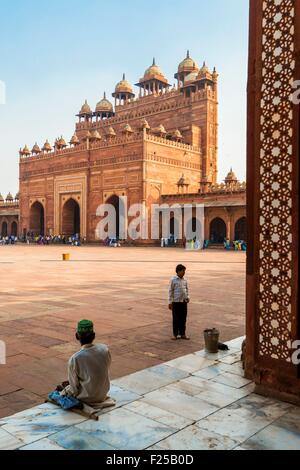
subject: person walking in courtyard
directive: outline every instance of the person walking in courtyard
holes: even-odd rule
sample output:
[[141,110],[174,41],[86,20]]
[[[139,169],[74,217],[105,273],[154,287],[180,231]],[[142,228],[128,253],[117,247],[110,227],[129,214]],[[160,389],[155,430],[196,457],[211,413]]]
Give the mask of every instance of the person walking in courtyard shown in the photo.
[[81,343],[81,349],[70,358],[68,366],[68,382],[64,383],[65,389],[61,390],[62,394],[76,398],[80,401],[91,406],[96,406],[104,402],[108,397],[108,393],[110,389],[109,369],[111,362],[111,356],[108,347],[104,344],[93,344],[95,337],[93,322],[89,320],[82,320],[77,324],[76,339]]
[[169,308],[172,312],[173,318],[173,340],[182,339],[187,340],[191,339],[186,335],[187,305],[190,301],[189,296],[188,285],[187,281],[184,277],[186,272],[186,267],[180,264],[176,268],[176,276],[172,277],[169,287]]

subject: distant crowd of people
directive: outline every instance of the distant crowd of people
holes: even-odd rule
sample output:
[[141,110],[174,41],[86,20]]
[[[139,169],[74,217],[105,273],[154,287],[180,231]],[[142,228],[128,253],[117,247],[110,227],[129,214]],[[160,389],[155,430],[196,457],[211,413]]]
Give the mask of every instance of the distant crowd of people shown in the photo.
[[29,244],[47,245],[58,244],[77,246],[81,246],[85,241],[84,239],[81,239],[79,234],[73,234],[72,236],[58,235],[48,235],[44,236],[40,235],[36,235],[32,232],[28,232],[27,234],[22,237],[22,242]]
[[0,245],[13,245],[17,243],[18,241],[18,237],[13,235],[9,235],[11,236],[4,236],[0,238]]
[[224,240],[224,248],[227,250],[231,250],[232,248],[236,251],[247,251],[247,245],[245,241],[243,240],[236,240],[231,243],[229,239],[225,239],[227,240]]

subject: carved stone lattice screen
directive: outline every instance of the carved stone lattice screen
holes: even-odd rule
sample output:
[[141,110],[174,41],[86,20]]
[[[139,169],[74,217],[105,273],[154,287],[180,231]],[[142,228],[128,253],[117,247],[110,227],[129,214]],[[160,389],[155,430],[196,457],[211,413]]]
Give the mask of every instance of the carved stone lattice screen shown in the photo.
[[250,0],[250,35],[249,58],[248,103],[248,205],[249,247],[247,266],[247,338],[246,371],[249,376],[254,376],[256,383],[261,391],[269,387],[275,392],[300,394],[300,384],[297,365],[292,363],[293,342],[299,338],[298,295],[298,172],[299,150],[299,105],[291,99],[294,92],[293,84],[300,79],[299,66],[300,30],[300,0]]

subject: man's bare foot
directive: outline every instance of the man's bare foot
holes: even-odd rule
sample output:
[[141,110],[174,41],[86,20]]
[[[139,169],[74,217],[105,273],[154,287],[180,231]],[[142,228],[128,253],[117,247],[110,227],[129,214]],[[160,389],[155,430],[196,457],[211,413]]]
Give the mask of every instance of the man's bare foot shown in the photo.
[[175,340],[179,339],[175,336],[174,335],[171,339],[175,341]]
[[191,340],[189,339],[191,338],[185,335],[183,335],[182,334],[181,339],[187,340]]

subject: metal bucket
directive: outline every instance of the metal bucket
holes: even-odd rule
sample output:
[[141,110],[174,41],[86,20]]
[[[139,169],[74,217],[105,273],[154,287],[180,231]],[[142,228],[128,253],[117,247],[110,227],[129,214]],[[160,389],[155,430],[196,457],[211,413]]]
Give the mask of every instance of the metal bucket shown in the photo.
[[210,329],[208,329],[204,330],[205,350],[209,353],[217,353],[218,351],[219,336],[220,334],[218,330],[214,328]]
[[62,257],[63,261],[69,261],[70,259],[70,254],[63,254]]

